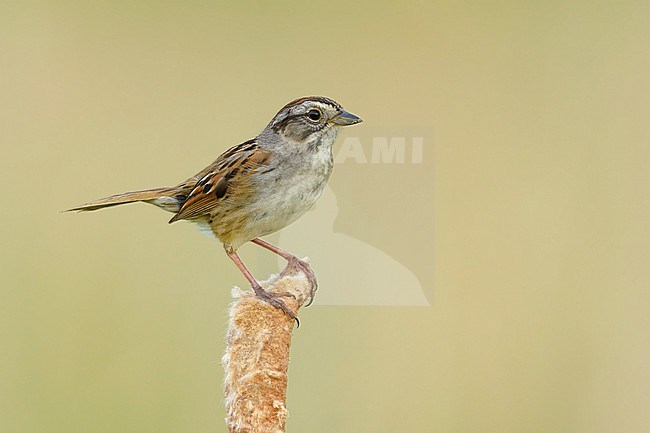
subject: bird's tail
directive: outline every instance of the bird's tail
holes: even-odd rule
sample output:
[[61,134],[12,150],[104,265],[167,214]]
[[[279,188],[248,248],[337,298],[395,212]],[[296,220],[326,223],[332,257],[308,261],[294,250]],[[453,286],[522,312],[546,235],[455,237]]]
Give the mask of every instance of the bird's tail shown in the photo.
[[145,190],[129,192],[110,196],[86,203],[76,207],[66,210],[69,211],[92,211],[108,207],[135,202],[144,202],[151,203],[171,212],[177,212],[180,206],[178,198],[175,196],[173,188],[164,187]]

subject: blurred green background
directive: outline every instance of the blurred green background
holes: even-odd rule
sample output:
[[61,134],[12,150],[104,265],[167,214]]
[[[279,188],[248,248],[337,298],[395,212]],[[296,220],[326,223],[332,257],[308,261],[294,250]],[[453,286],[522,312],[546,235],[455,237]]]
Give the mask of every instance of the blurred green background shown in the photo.
[[[300,3],[131,2],[9,1],[0,6],[0,104],[3,188],[0,325],[0,431],[9,433],[72,432],[225,432],[220,366],[231,285],[244,282],[218,246],[187,224],[166,225],[169,215],[148,205],[130,206],[87,215],[61,214],[61,210],[104,195],[177,182],[202,168],[228,147],[255,135],[284,103],[299,96],[324,93],[364,118],[362,127],[408,125],[433,128],[436,147],[427,147],[428,176],[409,176],[408,167],[338,166],[331,183],[339,199],[338,229],[373,244],[412,268],[433,295],[430,308],[316,307],[302,312],[303,327],[295,333],[289,380],[289,432],[650,432],[650,243],[649,11],[648,2],[342,2]],[[338,254],[315,247],[310,256]],[[255,274],[273,271],[262,265]]]

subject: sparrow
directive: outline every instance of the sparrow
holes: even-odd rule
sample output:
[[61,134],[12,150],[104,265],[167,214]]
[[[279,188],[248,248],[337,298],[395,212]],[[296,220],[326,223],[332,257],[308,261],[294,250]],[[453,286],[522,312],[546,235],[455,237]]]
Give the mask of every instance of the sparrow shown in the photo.
[[332,148],[338,134],[343,127],[360,123],[362,119],[350,113],[334,100],[320,96],[300,98],[288,103],[277,113],[263,131],[254,138],[232,147],[219,156],[215,161],[193,176],[173,187],[162,187],[123,193],[103,198],[72,208],[67,211],[90,211],[135,202],[149,203],[174,214],[169,223],[184,220],[195,223],[201,231],[214,236],[222,243],[226,253],[249,282],[254,292],[259,298],[280,309],[297,321],[296,314],[280,299],[288,293],[271,293],[264,290],[237,254],[238,248],[249,241],[280,256],[305,273],[311,284],[311,296],[307,305],[311,304],[317,287],[315,276],[308,263],[260,238],[284,228],[299,218],[314,205],[329,180],[334,165]]

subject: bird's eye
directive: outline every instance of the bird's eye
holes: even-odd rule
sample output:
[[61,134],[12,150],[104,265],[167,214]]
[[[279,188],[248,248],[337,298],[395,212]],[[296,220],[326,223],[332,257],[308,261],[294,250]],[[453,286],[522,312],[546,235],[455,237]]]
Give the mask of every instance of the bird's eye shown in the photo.
[[315,109],[312,109],[307,112],[307,117],[313,121],[317,121],[321,118],[321,114],[319,110]]

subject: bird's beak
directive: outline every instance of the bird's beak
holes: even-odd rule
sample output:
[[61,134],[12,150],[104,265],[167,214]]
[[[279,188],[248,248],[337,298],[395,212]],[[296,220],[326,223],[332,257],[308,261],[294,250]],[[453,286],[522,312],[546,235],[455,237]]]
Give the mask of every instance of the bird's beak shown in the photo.
[[353,125],[362,122],[362,119],[355,115],[344,110],[340,110],[342,111],[330,121],[335,124],[340,126],[344,126]]

